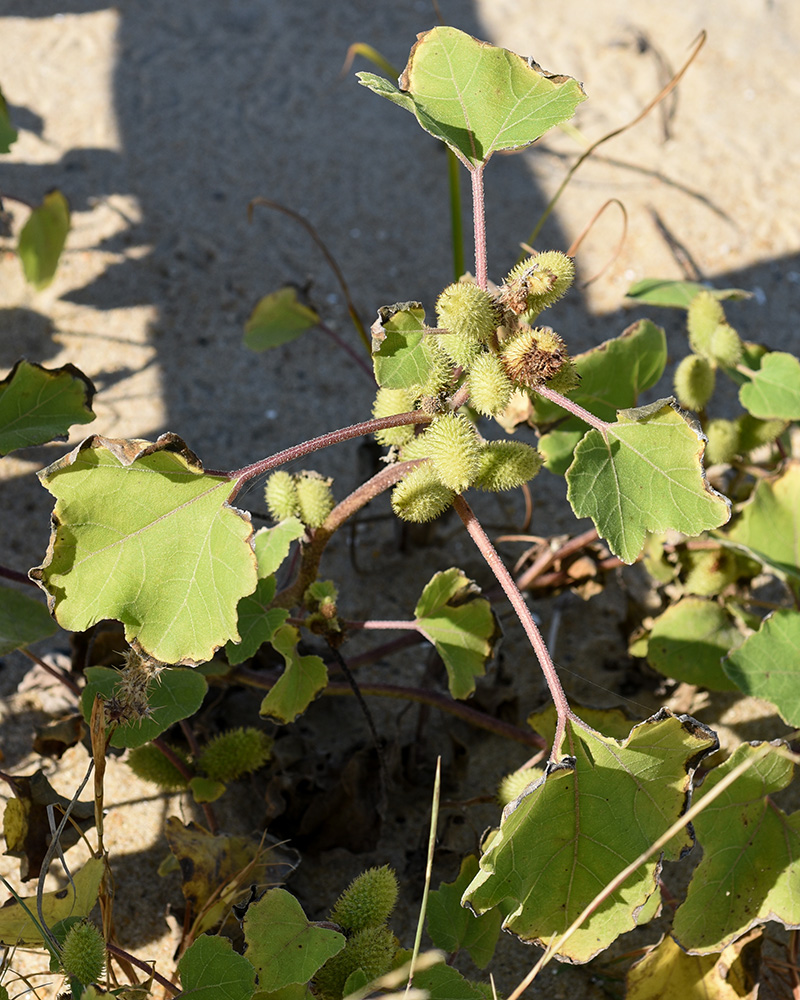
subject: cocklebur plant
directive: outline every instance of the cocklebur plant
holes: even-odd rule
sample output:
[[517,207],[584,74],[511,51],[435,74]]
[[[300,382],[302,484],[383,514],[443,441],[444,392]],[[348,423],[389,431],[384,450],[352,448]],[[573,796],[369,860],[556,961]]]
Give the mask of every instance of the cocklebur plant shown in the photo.
[[[135,658],[160,666],[133,718],[122,713],[127,688],[116,668],[88,666],[80,700],[101,758],[107,746],[140,749],[198,712],[210,683],[267,688],[259,713],[277,726],[289,725],[332,685],[328,664],[345,668],[348,635],[385,624],[344,620],[335,587],[318,580],[321,559],[333,534],[371,500],[389,490],[398,516],[422,523],[453,507],[510,601],[543,672],[554,705],[533,717],[527,743],[551,748],[539,771],[511,792],[498,825],[483,842],[481,857],[465,859],[456,883],[439,889],[428,931],[436,946],[492,957],[478,943],[505,928],[571,962],[586,962],[659,909],[661,858],[679,860],[693,845],[685,814],[695,770],[718,745],[715,734],[694,719],[662,710],[637,725],[605,713],[574,712],[524,597],[462,494],[468,489],[507,490],[531,481],[542,465],[565,478],[575,515],[591,517],[614,556],[632,563],[648,542],[651,562],[669,572],[670,558],[651,549],[654,533],[715,531],[722,544],[794,586],[800,570],[767,530],[775,510],[794,538],[798,469],[776,446],[773,476],[760,481],[729,528],[730,502],[706,479],[703,428],[670,398],[637,407],[640,395],[657,384],[667,362],[664,332],[645,319],[599,347],[571,357],[565,336],[541,322],[542,312],[569,289],[575,265],[559,250],[530,255],[496,287],[489,280],[483,205],[484,170],[494,151],[522,148],[570,117],[585,95],[574,79],[548,76],[530,61],[445,27],[421,34],[398,85],[366,73],[360,83],[410,112],[460,160],[471,176],[476,253],[474,273],[445,288],[437,300],[435,326],[413,300],[382,307],[373,328],[372,361],[377,388],[372,417],[229,472],[207,472],[182,438],[167,433],[154,442],[89,437],[39,477],[56,499],[49,552],[31,576],[44,590],[57,623],[80,632],[107,618],[121,622]],[[781,812],[770,797],[792,780],[792,762],[780,745],[741,745],[709,773],[695,798],[711,802],[722,823],[694,819],[705,857],[675,915],[673,932],[683,949],[713,955],[768,919],[795,928],[800,922],[792,881],[798,836],[796,819]],[[178,967],[185,993],[237,979],[244,995],[303,989],[348,948],[347,934],[308,920],[295,897],[280,887],[248,894],[241,875],[258,861],[251,850],[240,868],[209,888]],[[473,693],[497,642],[497,624],[488,602],[461,570],[450,568],[425,583],[409,622],[391,623],[431,642],[444,662],[450,698],[433,702],[449,709]],[[706,296],[691,317],[690,343],[701,364],[689,380],[706,408],[718,369],[740,378],[742,404],[752,421],[800,420],[800,367],[795,359],[742,345]],[[795,686],[783,686],[763,669],[764,651],[794,648],[800,615],[783,606],[765,621],[746,608],[736,619],[753,632],[738,645],[730,630],[715,626],[712,661],[727,684],[772,700],[788,724],[797,726]],[[336,504],[327,479],[280,468],[337,442],[372,434],[388,449],[384,469]],[[54,397],[67,387],[75,398],[66,424],[91,421],[89,382],[68,369],[55,373],[19,365],[0,388],[16,420],[0,450],[18,447],[22,384]],[[371,925],[353,932],[379,959],[367,971],[365,951],[329,992],[337,997],[359,968],[361,987],[395,947]],[[234,506],[247,484],[269,473],[265,501],[278,524],[254,533],[248,513]],[[195,870],[178,835],[217,840],[214,813],[204,788],[207,831],[167,829],[175,865]],[[507,430],[524,417],[539,432],[539,448],[518,440],[488,439],[477,413]],[[95,857],[75,875],[81,917],[87,915],[101,890]],[[317,315],[293,296],[280,293],[258,311],[263,324],[278,299],[296,332]],[[241,956],[221,937],[202,936],[236,906],[247,948]],[[680,626],[668,632],[669,675],[675,677],[676,647],[693,664],[701,652]],[[742,861],[769,852],[769,876],[747,870],[749,895],[738,892]],[[330,658],[303,649],[300,629],[327,639]],[[31,600],[30,627],[16,642],[23,646],[44,633]],[[284,664],[282,671],[252,669],[253,658],[264,651]],[[60,399],[46,434],[64,433],[64,407]],[[0,938],[32,939],[30,927],[6,929],[0,918]],[[718,584],[735,583],[727,560],[720,559]],[[164,749],[180,774],[186,762],[164,742]],[[708,600],[699,611],[716,615],[729,609]],[[735,796],[726,784],[748,770]],[[654,656],[659,637],[653,627],[647,653]],[[276,572],[289,569],[279,592]]]

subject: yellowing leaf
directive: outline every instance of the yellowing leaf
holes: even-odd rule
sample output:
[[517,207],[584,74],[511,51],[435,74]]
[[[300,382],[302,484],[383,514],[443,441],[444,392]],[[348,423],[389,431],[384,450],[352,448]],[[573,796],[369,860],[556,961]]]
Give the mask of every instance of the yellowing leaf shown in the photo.
[[38,290],[45,288],[53,279],[70,226],[70,212],[67,200],[59,190],[53,190],[46,195],[40,205],[36,207],[20,233],[18,251],[26,280]]

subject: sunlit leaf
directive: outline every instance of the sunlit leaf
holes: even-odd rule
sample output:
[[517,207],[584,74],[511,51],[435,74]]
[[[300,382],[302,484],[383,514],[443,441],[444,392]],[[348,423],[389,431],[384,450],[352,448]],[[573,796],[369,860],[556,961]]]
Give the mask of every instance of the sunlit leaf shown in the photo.
[[45,288],[53,279],[70,227],[70,212],[67,200],[60,191],[54,190],[46,194],[41,204],[34,209],[20,233],[18,251],[26,280],[38,290]]
[[769,701],[775,705],[784,721],[789,725],[800,728],[800,614],[796,610],[782,609],[772,613],[763,622],[759,631],[750,636],[737,650],[733,651],[723,663],[724,672],[739,689],[746,693]]
[[[479,864],[481,869],[463,897],[478,914],[498,905],[507,914],[502,925],[525,940],[547,945],[555,941],[615,876],[651,846],[684,811],[693,767],[718,745],[713,733],[687,717],[678,718],[664,710],[633,728],[627,739],[620,742],[569,720],[560,753],[566,755],[504,810],[501,826],[492,836]],[[631,875],[585,922],[558,952],[575,963],[588,961],[621,934],[637,926],[643,908],[657,888],[658,858],[652,858]],[[692,844],[685,828],[666,845],[664,857],[675,860]]]
[[499,630],[489,602],[481,596],[479,588],[456,567],[435,574],[423,590],[415,610],[417,628],[436,648],[446,667],[450,693],[455,698],[466,698],[475,691],[475,678],[484,674],[486,661],[492,654]]
[[[90,858],[79,871],[73,871],[72,884],[64,888],[43,894],[42,908],[44,920],[48,927],[69,917],[87,917],[96,902],[105,867],[104,859]],[[29,914],[37,915],[37,899],[35,895],[23,898],[27,911],[13,898],[0,908],[0,943],[7,946],[24,945],[42,946],[43,938]]]
[[370,89],[413,113],[424,129],[447,144],[469,169],[474,169],[486,163],[495,151],[521,148],[532,143],[551,128],[572,117],[577,106],[586,96],[580,84],[572,78],[547,74],[533,62],[509,51],[480,41],[454,28],[444,26],[419,34],[399,83],[399,89],[388,80],[370,73],[357,73],[359,81]]
[[719,526],[728,520],[730,508],[728,500],[709,486],[701,462],[705,444],[700,433],[671,400],[660,400],[648,406],[619,412],[617,423],[609,425],[602,433],[593,429],[582,439],[575,451],[575,457],[567,472],[568,498],[577,517],[590,516],[615,555],[627,562],[634,562],[641,550],[647,533],[672,529],[691,536]]
[[276,572],[288,555],[292,542],[302,537],[305,531],[305,527],[297,517],[291,517],[270,528],[263,528],[256,532],[254,539],[254,549],[256,555],[259,579],[264,578]]
[[232,944],[226,937],[204,935],[193,942],[177,964],[184,994],[195,1000],[250,1000],[255,990],[256,977],[255,970],[248,960],[234,951]]
[[300,633],[291,625],[282,625],[271,639],[272,647],[283,656],[285,661],[284,672],[263,700],[260,709],[260,715],[270,717],[281,723],[291,722],[305,710],[318,693],[326,687],[328,680],[327,667],[318,655],[300,655],[297,649]]
[[56,624],[41,601],[5,586],[0,586],[0,656],[4,656],[13,650],[23,647],[53,634],[56,630]]
[[634,299],[641,304],[688,309],[693,298],[701,291],[707,291],[720,300],[742,300],[752,297],[752,293],[746,290],[733,288],[725,289],[714,289],[695,282],[676,280],[646,278],[632,285],[626,294],[628,298]]
[[5,455],[16,449],[34,446],[56,439],[65,439],[71,425],[89,423],[95,419],[91,406],[96,388],[85,375],[71,364],[50,370],[21,358],[15,365],[7,377],[0,382],[0,455]]
[[424,384],[427,380],[435,358],[434,349],[430,341],[425,335],[425,313],[418,303],[406,303],[381,309],[379,320],[372,327],[372,353],[375,377],[380,386],[388,388],[409,388]]
[[284,287],[260,299],[246,323],[244,342],[246,346],[255,351],[264,351],[295,340],[303,333],[319,323],[319,317],[315,311],[298,301],[296,288]]
[[788,420],[800,420],[800,360],[791,354],[780,352],[771,352],[764,357],[759,368],[750,374],[750,379],[741,386],[739,396],[742,406],[753,416],[764,419],[774,418]]
[[94,436],[39,474],[44,485],[57,499],[53,516],[53,532],[44,564],[30,573],[48,592],[51,609],[62,627],[79,632],[108,617],[122,621],[128,641],[136,640],[145,651],[161,662],[193,664],[211,659],[217,646],[240,639],[236,626],[238,601],[257,587],[256,560],[250,544],[252,529],[248,517],[227,503],[236,483],[226,477],[205,475],[198,459],[176,435],[164,434],[156,442],[112,440]]
[[721,663],[723,657],[742,642],[743,637],[726,611],[717,602],[694,596],[689,596],[669,606],[665,612],[655,619],[648,644],[647,659],[650,665],[667,677],[713,690],[735,690],[736,686],[729,678]]
[[[682,948],[698,955],[718,951],[752,927],[773,920],[790,927],[800,927],[800,895],[796,878],[800,861],[800,811],[787,816],[769,796],[788,785],[793,776],[793,764],[773,750],[753,765],[694,819],[697,838],[703,849],[703,857],[693,875],[685,900],[674,915],[673,934]],[[724,764],[712,770],[696,794],[699,803],[726,774],[743,761],[759,752],[759,746],[740,744]]]

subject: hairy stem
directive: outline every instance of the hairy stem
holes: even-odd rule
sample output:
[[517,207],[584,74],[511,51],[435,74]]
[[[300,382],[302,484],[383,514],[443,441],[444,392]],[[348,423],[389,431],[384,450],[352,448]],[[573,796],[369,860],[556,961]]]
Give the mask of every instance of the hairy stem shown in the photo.
[[0,565],[0,577],[6,578],[15,582],[36,587],[39,586],[32,580],[26,574],[8,567]]
[[483,179],[483,165],[471,170],[475,260],[475,282],[483,290],[487,290],[488,276],[485,213],[485,205]]
[[534,391],[540,395],[561,407],[604,435],[611,425],[602,420],[583,407],[566,397],[542,384],[535,386]]
[[454,507],[472,538],[503,589],[523,627],[537,657],[556,709],[558,721],[551,751],[550,759],[556,761],[567,721],[572,714],[549,652],[524,598],[506,567],[466,501],[458,494],[454,500]]

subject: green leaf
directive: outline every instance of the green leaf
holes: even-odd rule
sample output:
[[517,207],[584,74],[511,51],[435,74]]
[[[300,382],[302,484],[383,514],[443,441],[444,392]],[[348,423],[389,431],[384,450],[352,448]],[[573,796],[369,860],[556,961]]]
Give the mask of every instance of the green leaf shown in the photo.
[[[604,736],[572,718],[568,723],[560,751],[569,755],[547,767],[544,778],[504,809],[502,822],[481,859],[479,873],[465,893],[464,899],[478,914],[500,905],[507,915],[502,925],[522,938],[545,946],[557,941],[593,898],[621,871],[644,851],[684,812],[691,782],[690,774],[699,761],[718,745],[713,733],[687,717],[678,718],[663,710],[633,729],[624,742]],[[572,962],[585,962],[604,949],[619,935],[637,926],[643,906],[657,889],[658,859],[643,863],[584,923],[558,952]],[[665,847],[665,857],[676,860],[692,843],[685,828]]]
[[426,382],[434,362],[434,349],[426,336],[425,313],[418,303],[404,303],[397,306],[385,307],[379,311],[379,318],[372,328],[372,353],[375,376],[379,385],[386,388],[407,389],[422,385]]
[[344,948],[346,939],[342,934],[309,922],[297,900],[286,890],[275,888],[269,890],[255,903],[248,908],[243,925],[247,945],[245,955],[256,969],[260,989],[271,992],[294,983],[307,984],[327,960]]
[[184,995],[191,995],[192,1000],[250,1000],[255,990],[256,980],[255,970],[248,960],[234,951],[232,944],[226,937],[204,935],[196,940],[187,950],[177,964]]
[[225,792],[227,787],[223,782],[201,776],[197,776],[190,780],[189,785],[194,801],[198,803],[204,803],[217,801]]
[[[792,928],[800,925],[800,894],[797,890],[797,874],[800,863],[800,811],[787,816],[769,796],[788,785],[793,775],[793,764],[774,751],[752,766],[693,820],[696,834],[703,848],[703,858],[694,873],[684,902],[676,911],[672,933],[682,948],[696,954],[716,953],[751,927],[774,920]],[[760,747],[741,743],[727,761],[712,771],[696,794],[700,802],[725,775],[745,759],[756,754]]]
[[567,472],[568,498],[577,517],[590,516],[615,555],[629,563],[634,562],[641,550],[647,533],[672,529],[691,536],[726,523],[730,512],[729,500],[710,487],[705,477],[701,460],[705,444],[700,432],[679,409],[672,399],[658,401],[648,406],[619,412],[616,424],[607,425],[603,432],[590,430],[576,448],[574,460]]
[[236,626],[238,601],[257,587],[256,562],[250,543],[252,530],[248,516],[227,503],[236,483],[224,476],[204,475],[200,461],[177,435],[164,434],[154,443],[92,437],[38,475],[46,487],[57,499],[53,515],[53,530],[45,562],[29,574],[48,591],[51,610],[62,627],[79,632],[108,617],[122,621],[128,641],[136,640],[145,651],[160,662],[192,664],[211,660],[215,649],[229,640],[240,641]]
[[774,703],[786,725],[800,728],[800,613],[794,610],[784,609],[773,612],[763,621],[760,630],[751,636],[723,662],[724,672],[736,686],[745,693]]
[[[141,746],[154,739],[176,722],[193,715],[200,707],[207,691],[207,682],[201,674],[190,669],[180,668],[168,668],[161,671],[148,690],[148,701],[151,712],[150,717],[139,721],[133,721],[117,726],[111,737],[111,746],[122,748],[133,748]],[[81,695],[81,709],[86,721],[90,721],[93,702],[97,693],[107,700],[113,697],[120,680],[120,671],[111,668],[101,667],[87,667],[84,672],[88,682]]]
[[271,717],[281,723],[289,723],[302,714],[317,694],[326,687],[328,680],[327,668],[319,656],[313,655],[300,656],[297,649],[300,634],[292,625],[282,625],[271,640],[272,647],[285,658],[284,672],[263,700],[260,707],[260,715]]
[[418,35],[399,83],[399,89],[385,79],[370,73],[358,73],[359,83],[415,114],[420,125],[431,134],[446,143],[469,169],[480,168],[496,150],[519,149],[532,143],[551,128],[572,117],[577,106],[586,96],[580,84],[572,78],[547,74],[531,60],[478,40],[452,27],[438,27]]
[[462,699],[468,697],[475,691],[475,677],[484,675],[486,662],[493,653],[494,645],[499,635],[499,629],[489,602],[481,596],[479,588],[456,567],[434,575],[424,589],[415,609],[417,629],[433,644],[444,662],[448,676],[448,686],[452,697]]
[[751,298],[752,293],[742,289],[731,288],[725,289],[714,289],[695,282],[663,279],[646,278],[631,286],[626,294],[628,298],[634,299],[640,304],[687,309],[693,298],[701,291],[707,291],[719,300],[741,300]]
[[647,658],[650,665],[667,677],[713,690],[735,690],[735,686],[724,671],[721,662],[723,657],[742,642],[742,636],[725,610],[714,601],[695,596],[689,596],[672,605],[655,620],[649,639]]
[[[618,409],[634,407],[641,393],[658,382],[662,375],[667,361],[667,348],[664,330],[648,320],[641,320],[627,328],[621,335],[572,358],[581,378],[580,386],[569,395],[572,400],[603,420],[612,422]],[[546,467],[555,474],[563,475],[572,460],[575,448],[587,430],[584,422],[568,414],[564,409],[534,393],[532,397],[533,407],[529,422],[542,428],[558,422],[558,426],[541,437],[538,448],[544,456]]]
[[269,607],[274,596],[276,584],[274,576],[259,580],[254,593],[240,600],[238,606],[238,630],[242,640],[238,643],[228,642],[225,648],[226,655],[232,666],[241,663],[253,656],[263,643],[269,641],[288,616],[288,610]]
[[48,369],[21,358],[0,385],[0,457],[20,448],[39,445],[54,439],[65,439],[72,424],[85,424],[96,419],[91,407],[95,391],[94,385],[82,372],[70,364],[54,369]]
[[482,991],[479,986],[468,981],[458,970],[443,963],[439,963],[415,973],[413,982],[414,988],[425,990],[431,1000],[487,1000],[487,994]]
[[465,949],[479,969],[485,968],[492,959],[501,928],[502,916],[499,910],[493,909],[478,917],[461,905],[461,898],[479,870],[478,861],[473,854],[462,859],[459,875],[453,883],[441,883],[439,889],[429,893],[427,912],[427,931],[435,947],[450,953]]
[[46,194],[40,206],[35,207],[20,233],[18,247],[18,252],[26,279],[37,290],[41,290],[52,282],[70,227],[70,212],[68,202],[62,193],[57,189]]
[[765,419],[773,418],[791,420],[800,420],[800,360],[791,354],[780,352],[771,352],[764,357],[758,370],[753,371],[749,381],[745,382],[740,389],[739,396],[742,406],[755,417]]
[[[44,893],[42,910],[45,923],[49,927],[69,917],[85,917],[89,915],[97,899],[106,864],[102,859],[90,858],[79,871],[73,873],[72,884],[65,888]],[[27,910],[14,898],[0,908],[0,943],[9,947],[30,945],[42,947],[43,937],[29,914],[37,915],[36,895],[22,898]]]
[[47,637],[55,633],[57,626],[41,601],[2,585],[0,589],[0,656],[5,656],[10,652]]
[[284,287],[260,299],[246,323],[244,342],[247,347],[255,351],[264,351],[295,340],[303,333],[319,323],[319,316],[314,310],[298,301],[296,289],[292,287]]
[[18,132],[13,128],[8,111],[8,105],[0,88],[0,154],[8,153],[12,144],[18,139]]
[[305,528],[301,521],[295,517],[291,517],[270,528],[263,528],[256,532],[254,539],[254,549],[256,555],[259,579],[263,579],[275,573],[288,555],[292,542],[303,536]]

